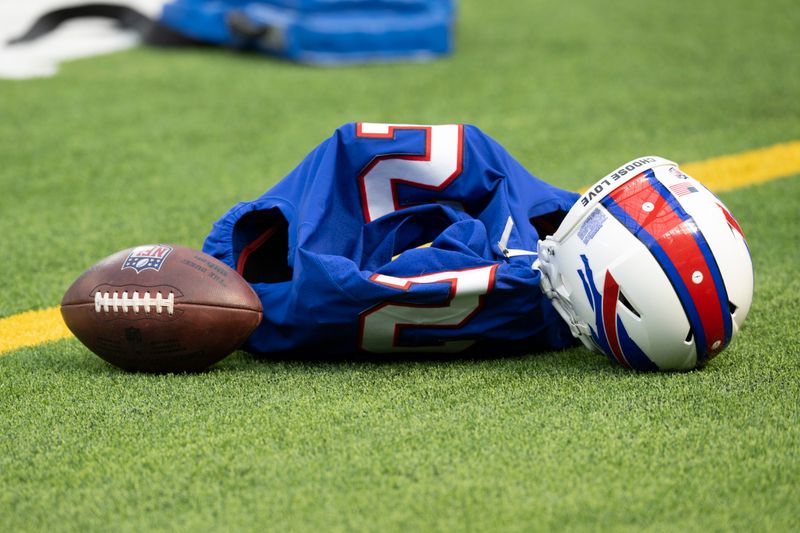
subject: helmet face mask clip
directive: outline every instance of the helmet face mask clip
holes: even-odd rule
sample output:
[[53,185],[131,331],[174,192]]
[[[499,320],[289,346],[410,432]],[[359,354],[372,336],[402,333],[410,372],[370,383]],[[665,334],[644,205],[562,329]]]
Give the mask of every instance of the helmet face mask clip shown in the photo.
[[601,179],[578,200],[554,234],[539,242],[537,266],[542,274],[542,289],[574,335],[588,348],[604,353],[622,366],[640,370],[686,370],[702,366],[726,347],[745,319],[752,300],[753,284],[752,262],[741,228],[721,201],[697,181],[683,173],[675,163],[659,157],[649,156],[632,160]]

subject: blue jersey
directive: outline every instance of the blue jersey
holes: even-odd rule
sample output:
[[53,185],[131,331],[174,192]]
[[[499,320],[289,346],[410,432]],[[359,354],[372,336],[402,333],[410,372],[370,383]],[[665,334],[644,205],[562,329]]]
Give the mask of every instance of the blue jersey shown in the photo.
[[262,300],[265,318],[246,344],[246,349],[259,353],[296,352],[326,355],[366,352],[459,352],[467,350],[502,353],[562,347],[573,342],[572,336],[539,288],[541,273],[532,267],[540,229],[551,232],[579,196],[536,179],[501,146],[473,125],[418,126],[361,123],[344,125],[307,156],[290,174],[257,200],[237,204],[215,224],[202,249],[244,274]]

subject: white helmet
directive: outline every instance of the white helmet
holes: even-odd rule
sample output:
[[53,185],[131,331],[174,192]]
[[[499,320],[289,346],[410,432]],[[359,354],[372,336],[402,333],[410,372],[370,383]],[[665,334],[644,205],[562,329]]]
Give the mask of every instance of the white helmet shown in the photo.
[[680,171],[676,163],[653,156],[635,159],[606,176],[590,188],[571,209],[555,233],[539,243],[539,267],[542,273],[542,288],[575,336],[591,349],[603,352],[623,366],[641,370],[684,370],[702,366],[726,347],[743,323],[751,305],[754,281],[751,258],[741,228],[721,201],[697,181]]

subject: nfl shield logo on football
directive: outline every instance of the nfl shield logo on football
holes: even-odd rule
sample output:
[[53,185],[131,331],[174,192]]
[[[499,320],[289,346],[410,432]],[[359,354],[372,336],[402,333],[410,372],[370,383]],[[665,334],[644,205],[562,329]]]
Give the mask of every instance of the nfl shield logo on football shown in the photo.
[[121,270],[128,268],[134,269],[138,274],[147,269],[159,270],[169,254],[173,251],[172,247],[164,245],[146,245],[140,246],[133,249],[124,262]]

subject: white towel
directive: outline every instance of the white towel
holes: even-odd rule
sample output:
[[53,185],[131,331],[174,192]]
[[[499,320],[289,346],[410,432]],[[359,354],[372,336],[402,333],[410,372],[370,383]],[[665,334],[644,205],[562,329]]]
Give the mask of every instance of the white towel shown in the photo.
[[[59,64],[64,61],[123,50],[138,45],[141,39],[134,31],[117,28],[111,20],[99,18],[90,18],[67,21],[51,33],[32,41],[13,45],[6,44],[9,39],[17,37],[27,31],[39,16],[51,10],[90,2],[91,0],[76,0],[70,2],[63,0],[27,0],[23,2],[0,2],[0,78],[18,79],[51,76],[57,72]],[[129,0],[120,3],[134,8],[151,17],[158,17],[165,0]]]

